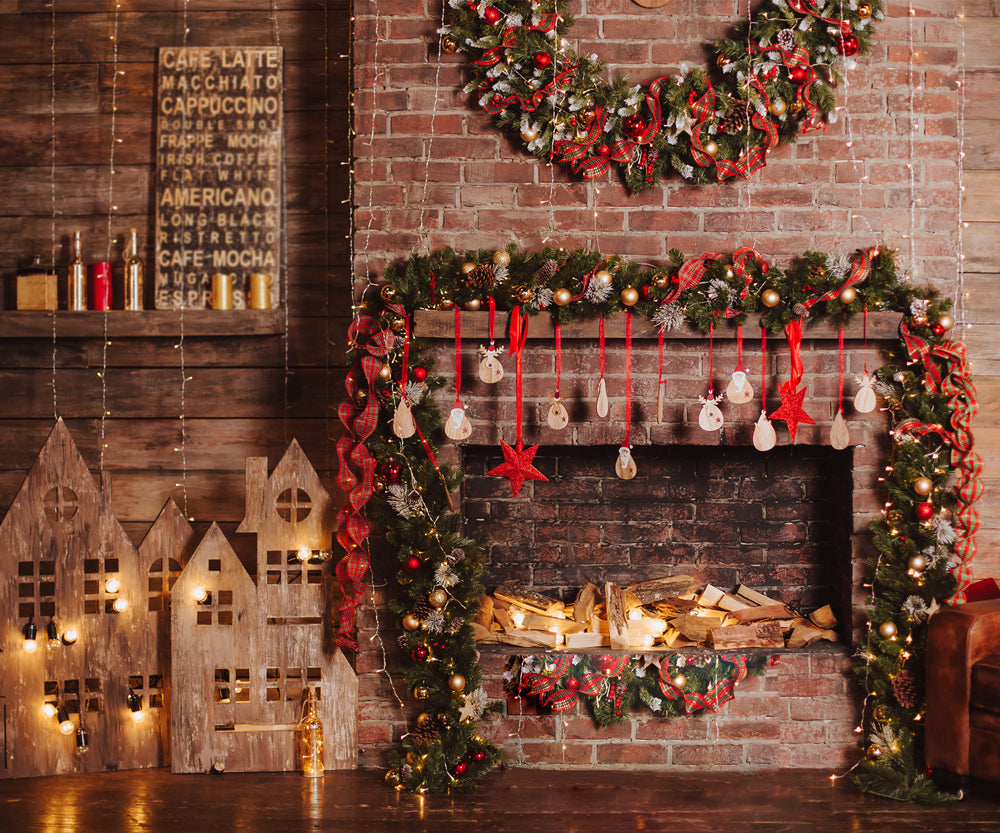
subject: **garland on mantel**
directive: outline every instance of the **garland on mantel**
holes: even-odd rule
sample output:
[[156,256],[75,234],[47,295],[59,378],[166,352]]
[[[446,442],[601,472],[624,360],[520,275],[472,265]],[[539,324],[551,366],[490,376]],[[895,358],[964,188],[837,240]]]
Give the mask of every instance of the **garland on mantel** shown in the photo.
[[687,182],[704,183],[750,176],[765,165],[767,154],[782,141],[793,142],[799,133],[823,128],[837,105],[833,88],[854,64],[853,55],[869,51],[873,39],[874,21],[883,18],[883,0],[769,0],[729,37],[713,44],[715,66],[708,72],[681,65],[678,75],[655,78],[646,88],[618,76],[609,83],[603,79],[604,61],[577,53],[566,41],[574,22],[565,12],[569,0],[448,0],[448,19],[441,42],[444,52],[468,51],[473,78],[465,90],[476,95],[479,106],[494,117],[500,127],[518,134],[529,152],[543,159],[562,162],[587,179],[604,175],[613,165],[620,167],[630,192],[654,188],[664,176],[676,171]]
[[[436,460],[440,412],[431,393],[444,385],[444,377],[431,374],[411,324],[417,308],[452,309],[457,302],[470,309],[492,302],[497,308],[549,314],[562,322],[614,314],[626,308],[645,315],[664,331],[689,323],[704,331],[725,321],[740,323],[752,312],[762,312],[762,326],[779,333],[826,320],[841,326],[864,309],[902,312],[899,344],[888,352],[876,385],[890,414],[892,440],[884,478],[888,494],[883,514],[871,524],[877,557],[870,566],[867,630],[857,657],[857,672],[866,692],[861,747],[864,754],[855,771],[855,780],[864,790],[910,801],[942,798],[921,768],[924,663],[927,617],[940,605],[961,600],[975,548],[982,462],[974,451],[970,423],[978,408],[963,345],[951,339],[950,301],[899,278],[894,252],[881,246],[840,258],[809,251],[783,271],[749,248],[727,255],[711,252],[685,260],[676,250],[664,267],[644,266],[614,255],[556,249],[521,254],[512,247],[494,252],[416,254],[386,272],[386,283],[351,327],[349,348],[357,361],[346,382],[348,397],[339,410],[348,431],[337,446],[341,465],[338,481],[348,494],[348,504],[338,517],[338,540],[347,552],[337,570],[345,589],[337,643],[355,650],[354,613],[363,595],[370,513],[398,558],[398,597],[390,603],[402,624],[400,672],[422,710],[394,758],[386,780],[414,792],[465,791],[501,760],[499,748],[477,733],[480,720],[498,706],[485,695],[471,622],[478,609],[485,540],[462,537],[462,519],[450,501],[462,474]],[[391,425],[403,404],[412,415],[416,431],[402,440]]]

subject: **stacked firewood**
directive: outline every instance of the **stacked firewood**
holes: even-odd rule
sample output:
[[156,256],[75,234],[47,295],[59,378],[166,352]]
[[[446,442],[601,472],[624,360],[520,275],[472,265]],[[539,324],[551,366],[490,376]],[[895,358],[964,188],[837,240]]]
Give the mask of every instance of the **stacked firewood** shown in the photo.
[[608,582],[603,590],[589,582],[581,589],[571,605],[523,587],[503,585],[490,596],[483,596],[474,626],[477,642],[552,649],[610,648],[615,650],[700,648],[723,649],[748,648],[801,648],[820,640],[837,641],[836,620],[828,604],[805,617],[784,604],[741,584],[731,594],[709,584],[701,589],[691,576],[677,575],[633,584],[623,588]]

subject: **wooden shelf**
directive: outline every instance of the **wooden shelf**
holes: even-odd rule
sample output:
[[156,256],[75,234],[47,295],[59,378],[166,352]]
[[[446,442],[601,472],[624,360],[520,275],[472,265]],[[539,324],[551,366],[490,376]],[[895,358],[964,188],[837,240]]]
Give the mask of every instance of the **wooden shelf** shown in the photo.
[[106,336],[120,338],[138,338],[171,337],[179,335],[183,329],[184,336],[259,336],[281,334],[285,329],[285,313],[284,309],[262,310],[215,310],[194,309],[185,311],[161,310],[126,311],[122,310],[73,312],[64,310],[54,311],[0,311],[0,338],[52,338],[54,329],[56,338],[100,338]]
[[[417,310],[414,317],[414,335],[424,338],[454,338],[454,311]],[[869,313],[866,338],[873,341],[897,339],[901,317],[900,313]],[[462,337],[483,338],[488,336],[488,311],[463,311],[462,316]],[[598,339],[599,323],[594,319],[563,325],[561,335],[562,339]],[[803,340],[837,340],[838,334],[836,326],[826,320],[813,325],[807,320],[803,329]],[[543,314],[530,318],[528,339],[554,339],[554,325],[551,315]],[[636,339],[655,339],[658,335],[656,326],[644,316],[637,316],[633,320],[632,336]],[[625,338],[625,314],[619,313],[606,320],[606,337],[616,339]],[[664,334],[666,339],[679,340],[703,339],[708,337],[690,324]],[[845,329],[845,339],[861,339],[865,337],[863,317],[858,314]],[[509,331],[510,312],[497,312],[496,317],[496,332],[505,336]],[[716,339],[736,339],[736,328],[725,323],[714,330]],[[749,335],[759,331],[761,314],[750,314],[744,326],[744,334]]]

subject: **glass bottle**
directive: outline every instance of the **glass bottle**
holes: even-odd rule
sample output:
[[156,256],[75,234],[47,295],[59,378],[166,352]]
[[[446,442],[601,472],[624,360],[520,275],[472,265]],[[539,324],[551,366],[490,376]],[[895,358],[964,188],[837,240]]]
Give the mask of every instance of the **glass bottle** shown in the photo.
[[143,263],[138,255],[137,236],[136,229],[132,228],[130,234],[130,239],[125,252],[125,273],[124,277],[125,289],[124,309],[135,311],[143,309]]
[[87,309],[87,287],[86,268],[82,258],[81,249],[81,231],[75,231],[73,235],[72,254],[68,267],[67,283],[67,308],[72,311],[82,311]]
[[305,704],[305,714],[298,725],[299,745],[303,774],[308,777],[320,777],[324,774],[323,751],[323,728],[316,709],[316,699],[312,689],[309,689]]

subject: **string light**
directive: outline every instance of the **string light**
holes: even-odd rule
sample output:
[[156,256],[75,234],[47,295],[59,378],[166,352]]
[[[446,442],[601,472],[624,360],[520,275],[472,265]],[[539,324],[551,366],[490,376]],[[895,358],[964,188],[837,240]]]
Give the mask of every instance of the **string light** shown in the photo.
[[[52,0],[50,16],[50,185],[51,215],[50,230],[51,234],[50,267],[51,274],[56,274],[56,224],[57,210],[56,187],[56,152],[57,148],[56,119],[56,3]],[[51,318],[52,366],[51,386],[52,390],[53,418],[58,421],[57,382],[57,312],[53,311]]]

